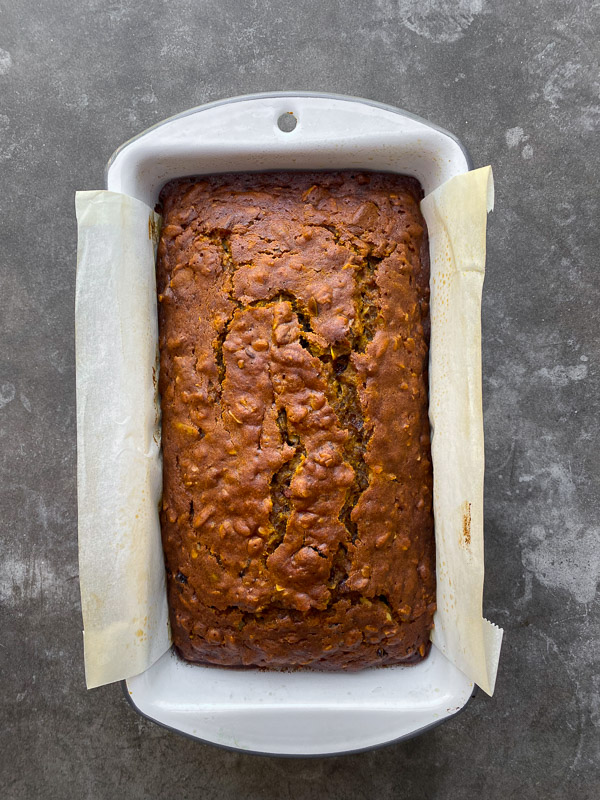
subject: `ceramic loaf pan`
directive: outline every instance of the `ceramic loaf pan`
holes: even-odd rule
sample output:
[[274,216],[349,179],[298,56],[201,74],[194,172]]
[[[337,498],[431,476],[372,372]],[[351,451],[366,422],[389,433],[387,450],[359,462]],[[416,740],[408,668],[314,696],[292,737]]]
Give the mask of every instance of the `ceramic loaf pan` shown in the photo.
[[[414,735],[452,716],[465,706],[473,691],[473,684],[433,646],[429,657],[414,667],[371,668],[357,673],[271,672],[254,669],[235,670],[186,664],[171,649],[147,671],[124,682],[125,694],[140,714],[162,725],[189,736],[230,748],[272,755],[326,755],[367,749]],[[160,123],[118,148],[107,166],[106,188],[136,197],[153,208],[163,185],[174,177],[226,172],[290,169],[363,169],[405,173],[419,178],[427,194],[452,177],[470,170],[469,156],[458,140],[447,132],[400,109],[354,98],[309,93],[276,93],[235,98],[201,106]]]

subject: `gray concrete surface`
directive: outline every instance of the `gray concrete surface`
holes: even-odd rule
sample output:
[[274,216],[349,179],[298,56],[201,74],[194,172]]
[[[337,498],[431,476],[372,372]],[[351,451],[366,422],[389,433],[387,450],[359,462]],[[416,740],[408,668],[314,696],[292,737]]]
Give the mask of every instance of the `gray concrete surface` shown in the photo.
[[[598,145],[598,5],[581,0],[385,0],[277,2],[109,0],[0,0],[0,278],[0,435],[1,605],[0,782],[4,798],[311,798],[582,798],[600,797],[600,676],[598,666],[599,491],[599,320]],[[487,569],[485,614],[505,627],[506,637],[495,698],[478,695],[463,714],[418,739],[367,754],[328,759],[290,761],[235,754],[186,740],[139,719],[127,706],[117,686],[85,691],[77,575],[73,310],[76,250],[74,190],[102,187],[104,163],[117,145],[162,118],[206,101],[249,92],[291,88],[336,91],[402,106],[455,132],[470,149],[476,165],[494,164],[498,207],[490,218],[488,271],[484,301],[484,377],[487,469],[486,500]]]

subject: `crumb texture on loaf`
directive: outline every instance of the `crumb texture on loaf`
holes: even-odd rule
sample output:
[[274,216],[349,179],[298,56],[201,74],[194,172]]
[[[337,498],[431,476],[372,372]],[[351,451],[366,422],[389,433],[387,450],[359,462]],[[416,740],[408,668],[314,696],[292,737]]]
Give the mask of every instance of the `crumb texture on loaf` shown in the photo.
[[419,208],[421,188],[415,179],[385,173],[279,173],[219,175],[169,182],[161,194],[163,224],[157,262],[164,488],[161,516],[173,637],[180,654],[189,660],[220,665],[346,669],[414,661],[426,655],[435,604],[435,564],[427,387],[429,267],[426,227]]

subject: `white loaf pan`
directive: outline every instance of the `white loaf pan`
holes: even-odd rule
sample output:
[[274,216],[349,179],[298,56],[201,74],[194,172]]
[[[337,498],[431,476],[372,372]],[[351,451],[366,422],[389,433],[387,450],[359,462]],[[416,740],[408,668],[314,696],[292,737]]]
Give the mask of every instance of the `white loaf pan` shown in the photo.
[[[265,754],[308,756],[345,753],[372,748],[414,735],[450,717],[465,706],[473,692],[473,684],[433,646],[428,659],[412,667],[369,668],[359,673],[273,672],[258,670],[232,670],[186,664],[171,650],[145,672],[124,682],[126,696],[141,715],[180,733],[229,748]],[[468,154],[458,140],[448,132],[396,108],[354,98],[302,92],[245,96],[208,104],[183,113],[154,126],[118,149],[107,164],[106,189],[131,195],[154,207],[163,184],[174,177],[224,172],[287,169],[365,169],[411,174],[420,180],[426,194],[457,174],[467,172],[471,166]],[[297,125],[290,133],[279,129],[279,117],[292,114]]]

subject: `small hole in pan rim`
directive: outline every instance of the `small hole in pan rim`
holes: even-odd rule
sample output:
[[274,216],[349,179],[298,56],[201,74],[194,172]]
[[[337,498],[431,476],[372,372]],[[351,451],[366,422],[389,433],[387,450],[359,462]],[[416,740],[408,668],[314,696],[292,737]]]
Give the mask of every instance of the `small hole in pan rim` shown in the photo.
[[285,133],[290,133],[296,128],[298,121],[295,115],[291,112],[285,112],[278,117],[277,121],[277,125],[280,130]]

